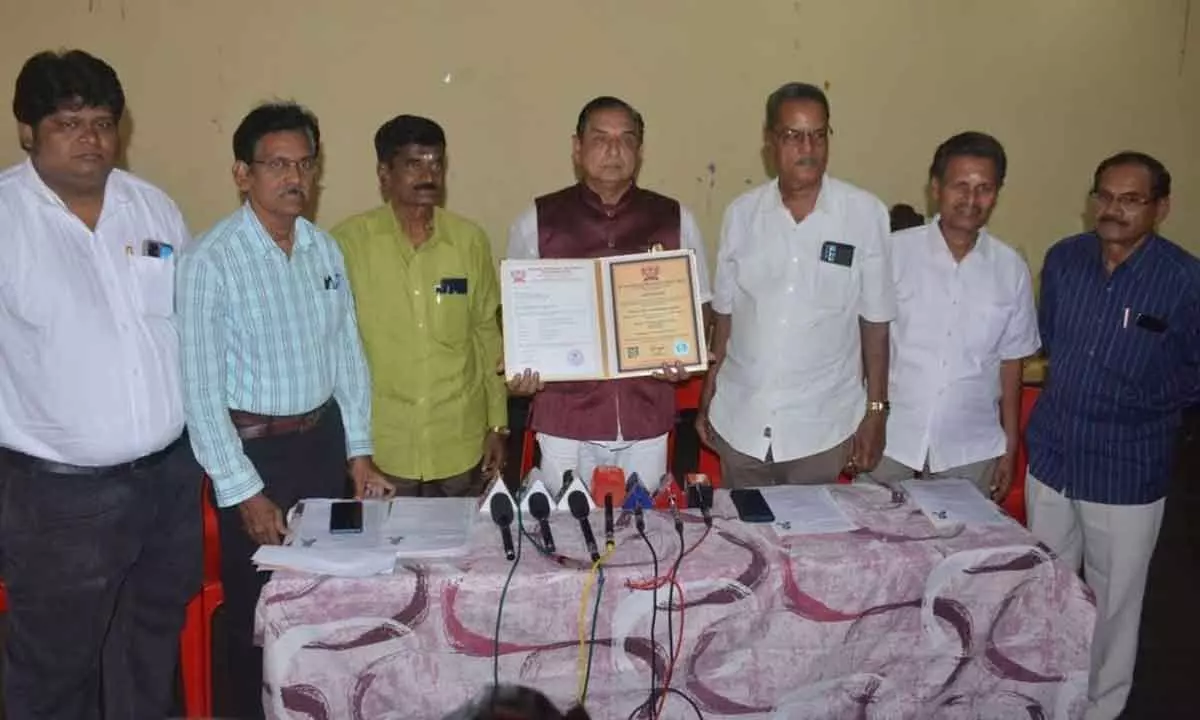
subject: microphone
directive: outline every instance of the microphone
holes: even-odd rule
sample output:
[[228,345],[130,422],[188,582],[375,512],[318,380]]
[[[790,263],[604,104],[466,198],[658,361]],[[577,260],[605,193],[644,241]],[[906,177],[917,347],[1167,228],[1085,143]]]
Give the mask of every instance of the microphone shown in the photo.
[[643,511],[640,505],[634,507],[635,526],[640,535],[645,533],[645,524]]
[[513,560],[515,556],[510,526],[514,518],[514,509],[511,499],[506,495],[498,493],[493,495],[490,504],[490,512],[493,522],[500,528],[506,559]]
[[604,499],[605,527],[606,549],[610,550],[615,547],[614,532],[614,514],[613,495],[609,492]]
[[555,552],[555,546],[550,526],[548,522],[548,518],[550,514],[550,507],[546,495],[542,493],[534,493],[529,499],[528,503],[530,514],[537,520],[539,524],[544,547],[549,552]]
[[677,503],[673,494],[668,496],[670,509],[673,517],[674,526],[677,533],[682,535],[683,531],[683,522],[680,515]]
[[568,503],[571,514],[578,520],[589,552],[593,562],[598,561],[600,557],[588,516],[590,512],[590,504],[582,491],[574,490],[568,496]]

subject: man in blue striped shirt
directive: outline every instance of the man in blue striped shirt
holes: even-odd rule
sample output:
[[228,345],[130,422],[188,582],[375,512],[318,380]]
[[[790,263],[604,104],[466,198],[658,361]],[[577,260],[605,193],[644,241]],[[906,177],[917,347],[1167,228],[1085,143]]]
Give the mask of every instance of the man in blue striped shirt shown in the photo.
[[222,583],[229,630],[231,678],[237,718],[262,717],[262,653],[253,643],[254,608],[267,575],[257,572],[250,559],[260,544],[278,544],[285,532],[284,511],[306,497],[339,497],[345,494],[348,457],[357,495],[380,494],[391,488],[372,461],[370,383],[342,255],[333,239],[302,217],[309,204],[319,160],[319,125],[310,112],[294,104],[268,104],[251,111],[233,135],[234,178],[246,204],[199,239],[179,263],[177,301],[183,360],[184,404],[191,441],[197,457],[211,479],[219,515]]
[[1043,345],[1050,361],[1049,380],[1032,414],[1027,433],[1030,462],[1027,491],[1031,531],[1075,568],[1083,564],[1084,578],[1096,593],[1097,619],[1093,642],[1086,718],[1118,718],[1131,688],[1144,586],[1160,525],[1182,409],[1200,400],[1200,260],[1155,232],[1170,208],[1170,175],[1160,162],[1142,153],[1124,152],[1104,160],[1096,170],[1091,195],[1096,222],[1094,231],[1060,241],[1047,252],[1042,272],[1040,326]]

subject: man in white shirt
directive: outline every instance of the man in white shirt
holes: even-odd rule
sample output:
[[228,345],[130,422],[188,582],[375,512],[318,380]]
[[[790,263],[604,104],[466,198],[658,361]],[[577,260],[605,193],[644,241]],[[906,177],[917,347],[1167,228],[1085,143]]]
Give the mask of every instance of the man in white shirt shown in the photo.
[[[644,120],[627,102],[613,97],[599,97],[585,105],[578,117],[572,155],[581,181],[576,184],[540,198],[516,220],[510,231],[507,257],[517,259],[598,257],[647,252],[657,245],[666,250],[691,249],[696,257],[700,299],[706,309],[711,296],[704,247],[694,216],[676,201],[635,185],[641,161]],[[628,475],[636,472],[649,487],[655,487],[667,469],[667,435],[674,425],[676,412],[673,383],[686,379],[688,373],[676,364],[664,368],[661,378],[643,378],[590,382],[556,382],[545,386],[531,369],[509,380],[510,392],[520,395],[534,394],[531,419],[541,451],[541,468],[549,490],[557,493],[565,470],[571,470],[588,483],[596,466],[618,466]]]
[[844,469],[871,470],[879,460],[884,446],[887,405],[888,327],[896,312],[887,243],[889,218],[886,206],[870,193],[826,175],[831,132],[829,104],[824,92],[810,84],[790,83],[773,92],[766,102],[765,140],[779,177],[741,195],[725,212],[713,297],[715,366],[709,371],[697,420],[699,436],[721,454],[723,481],[730,487],[833,482]]
[[898,310],[891,334],[890,403],[885,457],[870,477],[888,484],[914,476],[967,478],[995,500],[1001,500],[1011,485],[1019,439],[1019,416],[1023,361],[1040,348],[1030,273],[1023,257],[985,229],[1006,175],[1006,155],[999,141],[983,132],[965,132],[949,138],[937,148],[930,169],[930,190],[939,212],[928,224],[894,233],[891,246]]
[[102,60],[78,50],[62,53],[42,52],[27,60],[17,79],[13,107],[27,160],[0,173],[0,418],[1,575],[8,594],[9,618],[5,648],[4,699],[8,718],[162,718],[169,712],[185,604],[199,588],[201,576],[201,471],[185,438],[177,337],[172,318],[174,257],[190,239],[178,208],[160,189],[114,167],[120,148],[118,129],[126,101],[115,71]]

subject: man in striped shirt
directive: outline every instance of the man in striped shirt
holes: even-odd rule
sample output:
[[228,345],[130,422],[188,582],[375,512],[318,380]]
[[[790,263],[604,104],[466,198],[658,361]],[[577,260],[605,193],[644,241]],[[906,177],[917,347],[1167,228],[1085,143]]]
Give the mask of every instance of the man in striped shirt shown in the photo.
[[180,262],[177,299],[182,346],[185,411],[193,449],[212,481],[216,504],[220,509],[221,571],[229,629],[230,665],[236,717],[262,717],[262,654],[252,640],[255,605],[268,574],[257,572],[250,559],[260,544],[278,544],[285,531],[284,513],[300,498],[343,496],[348,462],[357,495],[389,493],[390,486],[372,462],[370,383],[342,255],[333,239],[301,216],[309,206],[320,151],[318,120],[295,104],[267,104],[249,113],[234,134],[234,178],[246,204],[202,236]]
[[1155,232],[1170,208],[1170,175],[1160,162],[1142,153],[1124,152],[1104,160],[1095,172],[1091,196],[1096,223],[1094,231],[1057,242],[1047,253],[1042,273],[1040,325],[1043,346],[1050,360],[1049,380],[1032,414],[1027,433],[1030,462],[1027,493],[1031,531],[1075,568],[1083,565],[1085,580],[1096,593],[1097,621],[1093,641],[1086,719],[1118,718],[1131,688],[1144,586],[1159,531],[1182,409],[1200,400],[1200,260]]

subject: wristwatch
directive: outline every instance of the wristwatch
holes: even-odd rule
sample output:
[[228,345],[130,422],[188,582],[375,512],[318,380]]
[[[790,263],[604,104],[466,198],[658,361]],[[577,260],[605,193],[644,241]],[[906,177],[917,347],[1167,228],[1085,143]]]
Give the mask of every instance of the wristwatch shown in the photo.
[[494,426],[489,429],[490,432],[498,435],[505,438],[509,437],[511,433],[510,429],[508,427],[500,426]]
[[890,412],[890,403],[885,400],[883,401],[869,401],[867,404],[867,413],[882,413],[886,414]]

